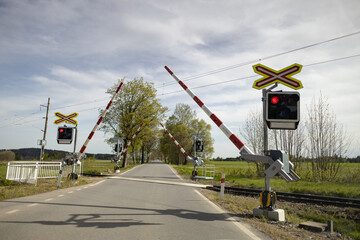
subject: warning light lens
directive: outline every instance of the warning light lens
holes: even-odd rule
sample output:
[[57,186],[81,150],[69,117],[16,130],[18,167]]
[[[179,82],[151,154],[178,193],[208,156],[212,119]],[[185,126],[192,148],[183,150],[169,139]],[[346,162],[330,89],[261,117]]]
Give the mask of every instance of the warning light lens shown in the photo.
[[60,133],[63,133],[64,131],[63,127],[62,129],[61,127],[59,130]]
[[277,104],[279,101],[279,97],[277,96],[272,96],[271,99],[271,103],[273,104]]

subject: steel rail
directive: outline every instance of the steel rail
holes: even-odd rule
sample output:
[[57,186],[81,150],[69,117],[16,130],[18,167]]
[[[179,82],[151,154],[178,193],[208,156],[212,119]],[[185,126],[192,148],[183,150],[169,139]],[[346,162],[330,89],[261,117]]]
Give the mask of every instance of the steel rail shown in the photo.
[[[276,191],[277,199],[280,201],[293,202],[302,203],[306,203],[320,205],[329,205],[341,207],[345,207],[360,208],[360,199],[349,198],[335,197],[319,195],[308,194],[292,193],[280,192]],[[225,187],[225,192],[231,194],[238,195],[253,196],[257,197],[263,191],[258,189],[241,188],[233,187]],[[207,187],[207,189],[215,191],[220,191],[220,186],[214,186],[210,187]]]

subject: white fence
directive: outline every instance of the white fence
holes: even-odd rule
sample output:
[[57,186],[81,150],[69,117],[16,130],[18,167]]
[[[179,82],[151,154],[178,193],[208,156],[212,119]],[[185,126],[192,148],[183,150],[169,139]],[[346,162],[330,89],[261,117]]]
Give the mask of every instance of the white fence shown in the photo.
[[209,180],[214,179],[215,173],[215,165],[213,164],[208,164],[204,165],[206,166],[198,167],[198,171],[199,173],[201,168],[201,175],[196,176],[193,178],[198,179],[205,179]]
[[[19,161],[13,161],[8,163],[6,178],[7,180],[18,181],[18,182],[35,184],[37,183],[37,179],[42,178],[58,178],[60,169],[62,164],[61,162],[47,162]],[[62,176],[65,177],[72,171],[72,166],[62,166]],[[76,165],[76,172],[81,175],[81,165]]]

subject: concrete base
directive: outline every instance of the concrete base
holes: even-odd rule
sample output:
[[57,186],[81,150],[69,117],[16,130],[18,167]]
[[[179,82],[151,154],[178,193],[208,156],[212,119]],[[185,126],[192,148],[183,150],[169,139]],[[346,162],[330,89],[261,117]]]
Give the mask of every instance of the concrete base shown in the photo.
[[285,211],[282,209],[275,209],[271,210],[265,209],[258,207],[253,209],[253,215],[257,217],[264,216],[269,219],[271,220],[278,221],[282,222],[285,221]]
[[299,226],[301,228],[315,232],[322,232],[326,230],[327,228],[327,224],[320,223],[316,222],[307,221],[307,222],[300,223]]
[[196,176],[194,177],[190,177],[193,179],[201,179],[210,180],[214,179],[214,177],[210,177],[200,176]]
[[115,173],[120,173],[120,170],[115,170]]

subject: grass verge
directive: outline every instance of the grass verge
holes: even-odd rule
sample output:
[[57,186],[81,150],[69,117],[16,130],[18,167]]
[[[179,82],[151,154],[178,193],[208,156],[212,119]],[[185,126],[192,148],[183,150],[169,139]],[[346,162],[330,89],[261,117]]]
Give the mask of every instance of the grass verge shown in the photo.
[[[287,240],[298,239],[344,239],[344,237],[348,237],[352,239],[360,239],[360,209],[332,207],[326,206],[327,207],[305,204],[281,202],[277,202],[277,207],[286,211],[286,222],[284,223],[270,221],[265,218],[259,218],[253,217],[252,210],[260,205],[258,198],[225,194],[224,200],[220,200],[220,196],[218,192],[207,190],[203,190],[202,193],[209,199],[228,211],[233,213],[245,220],[248,223],[254,227],[276,239],[283,239]],[[315,233],[298,228],[299,223],[307,221],[312,221],[326,223],[328,220],[333,220],[335,234],[331,234],[326,232],[322,233]]]
[[[322,206],[297,203],[277,202],[277,207],[285,210],[286,216],[286,223],[270,221],[265,218],[255,218],[252,213],[253,209],[259,206],[259,199],[252,197],[237,196],[226,194],[224,200],[220,200],[220,193],[207,190],[203,190],[203,194],[209,199],[228,211],[233,213],[242,218],[251,225],[276,239],[342,239],[346,238],[355,239],[360,239],[360,209],[350,208],[343,208],[328,206]],[[351,184],[323,183],[318,183],[302,181],[295,183],[286,184],[282,179],[272,179],[272,188],[277,191],[307,193],[326,195],[349,197],[359,197],[359,185]],[[216,171],[223,171],[228,172],[230,176],[226,176],[226,185],[263,189],[264,187],[264,178],[254,178],[236,177],[236,174],[230,174],[234,171],[234,163],[230,164],[232,169],[225,169],[220,170],[216,167]],[[335,234],[323,233],[314,233],[298,228],[299,223],[307,221],[314,221],[326,224],[327,220],[333,220]],[[173,166],[184,179],[190,180],[191,173],[193,166]],[[215,181],[197,180],[197,182],[216,185],[220,185],[220,173],[215,176]]]
[[[274,191],[294,193],[304,193],[340,197],[360,199],[360,185],[358,179],[360,177],[352,177],[353,181],[342,182],[338,181],[326,182],[314,182],[302,179],[300,181],[287,183],[283,179],[276,177],[271,179],[271,187]],[[226,182],[227,186],[233,186],[258,189],[264,189],[265,185],[264,177],[255,177],[255,165],[244,162],[210,162],[211,164],[215,164],[216,172],[213,182],[205,181],[209,184],[218,185],[221,178],[221,173],[226,173]],[[360,164],[353,164],[345,163],[343,169],[339,178],[343,179],[352,172],[353,174],[360,175]],[[185,179],[189,179],[194,166],[190,165],[172,165]],[[304,177],[304,174],[299,173],[300,177]],[[197,172],[201,172],[200,167]]]

